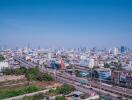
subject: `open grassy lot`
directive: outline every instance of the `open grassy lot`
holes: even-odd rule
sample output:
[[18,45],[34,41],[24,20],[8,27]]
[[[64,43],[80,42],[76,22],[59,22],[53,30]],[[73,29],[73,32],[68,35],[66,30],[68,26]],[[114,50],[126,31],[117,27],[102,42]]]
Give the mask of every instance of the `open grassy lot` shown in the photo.
[[46,88],[40,87],[36,87],[38,86],[30,85],[32,86],[20,87],[22,88],[8,89],[1,89],[0,92],[0,100],[3,99],[16,96],[22,95],[28,93],[36,92],[37,91],[43,90]]

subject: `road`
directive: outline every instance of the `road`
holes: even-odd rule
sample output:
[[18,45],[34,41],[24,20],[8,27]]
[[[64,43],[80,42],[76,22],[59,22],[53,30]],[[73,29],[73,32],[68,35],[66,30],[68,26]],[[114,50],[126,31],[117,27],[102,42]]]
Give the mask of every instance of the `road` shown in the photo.
[[[132,98],[132,90],[130,89],[125,88],[116,86],[114,87],[110,85],[100,84],[100,82],[91,81],[90,83],[90,81],[86,83],[86,85],[95,90],[104,94],[104,92],[109,94],[113,97],[117,97],[120,96],[125,98]],[[63,83],[64,80],[64,78],[67,83],[68,84],[74,84],[76,81],[79,85],[80,84],[80,80],[86,80],[87,82],[87,79],[77,77],[64,73],[63,73],[59,71],[54,72],[56,71],[55,70],[46,68],[44,68],[40,70],[43,71],[50,73],[55,77],[57,78],[55,79],[61,78],[61,79],[63,78],[62,82],[60,79],[59,81]],[[82,85],[78,86],[78,87],[82,87],[80,86]],[[128,99],[126,99],[128,100],[130,100]],[[71,82],[73,83],[70,83]],[[116,94],[118,95],[115,95]],[[130,99],[131,100],[132,100],[132,99]]]
[[22,57],[14,57],[13,59],[19,62],[20,64],[21,65],[27,68],[37,67],[35,66],[37,65],[33,63],[25,60],[25,59],[20,58]]
[[[67,79],[60,77],[58,77],[57,80],[63,83],[65,83],[69,84],[73,86],[78,90],[85,93],[90,93],[91,89],[90,91],[91,87],[89,86],[80,84],[80,83],[67,80]],[[107,95],[108,94],[112,95],[112,98],[111,96],[112,100],[118,100],[117,97],[119,95],[116,95],[112,93],[107,92],[102,90],[101,92],[103,93],[100,95],[104,94],[102,95]],[[99,89],[93,88],[93,90],[97,91],[101,91]]]
[[[127,98],[132,98],[132,90],[129,89],[116,86],[113,87],[113,86],[106,85],[102,84],[100,82],[90,81],[92,82],[88,82],[84,85],[89,86],[94,89],[99,89],[101,93],[103,91],[109,92],[109,94],[113,93],[121,96]],[[63,82],[62,80],[63,83],[64,79],[67,80],[67,83],[72,84],[70,82],[73,82],[72,85],[74,82],[80,83],[80,80],[82,80],[82,78],[80,78],[73,76],[60,73],[62,72],[56,71],[55,73],[55,71],[51,69],[42,68],[39,70],[48,72],[52,74],[53,74],[53,77],[55,75],[58,80],[59,77],[59,79],[63,78]],[[23,60],[19,58],[16,59],[19,60],[31,66],[33,66],[33,65],[24,60]],[[60,79],[59,81],[61,81]]]
[[[113,93],[115,92],[110,92],[99,88],[87,85],[88,84],[84,85],[80,84],[81,83],[76,81],[76,82],[73,80],[69,80],[69,79],[59,75],[55,76],[57,77],[57,80],[63,83],[65,83],[75,86],[76,89],[83,92],[88,93],[89,93],[89,91],[92,87],[92,89],[101,93],[101,95],[105,95],[109,94],[112,99],[113,100],[121,100],[117,98],[118,96],[118,94]],[[132,100],[129,98],[126,99],[128,100]],[[125,96],[123,100],[125,100],[126,98]]]
[[[58,81],[63,82],[67,81],[66,82],[67,84],[71,84],[73,85],[76,81],[79,85],[80,84],[80,80],[84,80],[87,81],[86,86],[88,86],[93,89],[104,94],[105,93],[109,94],[113,97],[117,97],[120,96],[125,98],[132,98],[132,90],[130,89],[125,88],[117,86],[113,86],[108,84],[102,84],[102,82],[98,82],[92,81],[91,82],[84,78],[81,78],[67,74],[68,73],[63,73],[57,70],[58,71],[52,70],[54,69],[42,68],[41,66],[41,71],[50,73],[55,77],[57,78],[55,79],[62,79],[62,81],[60,80]],[[79,87],[78,85],[78,88],[82,86],[81,84]],[[128,100],[130,100],[128,99],[126,99]],[[65,81],[64,80],[65,78]],[[116,94],[118,95],[115,95]],[[130,99],[131,100],[132,100],[132,99]]]
[[[100,89],[100,91],[103,90],[108,92],[117,94],[123,96],[121,97],[125,97],[132,98],[132,90],[124,88],[115,87],[107,85],[101,84],[99,82],[95,82],[94,81],[90,82],[87,82],[86,85],[89,86],[93,87],[94,88]],[[56,77],[61,77],[71,81],[80,83],[80,80],[82,80],[82,78],[80,78],[73,76],[64,75],[60,73],[58,73],[57,72]]]

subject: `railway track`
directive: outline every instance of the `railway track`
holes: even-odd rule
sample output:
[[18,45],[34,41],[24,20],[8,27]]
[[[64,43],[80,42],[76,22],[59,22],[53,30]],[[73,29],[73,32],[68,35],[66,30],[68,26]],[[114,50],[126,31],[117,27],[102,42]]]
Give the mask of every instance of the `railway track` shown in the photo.
[[[93,87],[94,88],[100,89],[106,91],[120,95],[124,97],[131,98],[132,100],[132,91],[128,90],[128,92],[126,88],[126,90],[116,87],[113,87],[104,85],[97,83],[92,83],[89,82],[85,84],[92,87],[91,88]],[[79,79],[80,81],[80,79],[75,78],[77,77],[69,77],[59,74],[57,74],[56,77],[59,76],[57,77],[61,77],[69,80],[72,81],[80,83]]]

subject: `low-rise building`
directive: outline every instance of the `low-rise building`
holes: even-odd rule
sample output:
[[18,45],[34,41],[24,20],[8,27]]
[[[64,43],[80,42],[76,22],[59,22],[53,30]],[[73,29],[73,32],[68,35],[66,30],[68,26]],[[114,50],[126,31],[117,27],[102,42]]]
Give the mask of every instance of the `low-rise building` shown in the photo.
[[107,68],[101,68],[97,69],[97,70],[99,77],[100,80],[107,80],[110,76],[111,78],[111,69]]
[[1,62],[0,63],[0,73],[2,73],[3,69],[8,68],[9,68],[9,66],[8,62],[3,61]]

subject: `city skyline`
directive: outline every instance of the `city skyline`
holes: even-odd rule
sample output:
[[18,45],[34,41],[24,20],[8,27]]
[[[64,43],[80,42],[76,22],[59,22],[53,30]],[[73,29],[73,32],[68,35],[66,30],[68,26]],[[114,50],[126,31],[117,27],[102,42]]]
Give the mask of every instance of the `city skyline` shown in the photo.
[[83,46],[91,48],[93,47],[104,48],[109,48],[123,45],[132,48],[131,42],[132,32],[131,25],[132,27],[132,2],[129,0],[110,0],[106,1],[102,0],[98,1],[99,0],[88,0],[90,1],[84,0],[55,0],[57,1],[49,0],[32,0],[32,2],[29,0],[16,0],[12,1],[8,0],[0,0],[0,28],[1,26],[0,35],[0,45],[6,45],[9,47],[23,47],[30,43],[32,47],[39,47],[37,46],[46,47],[78,47]]

